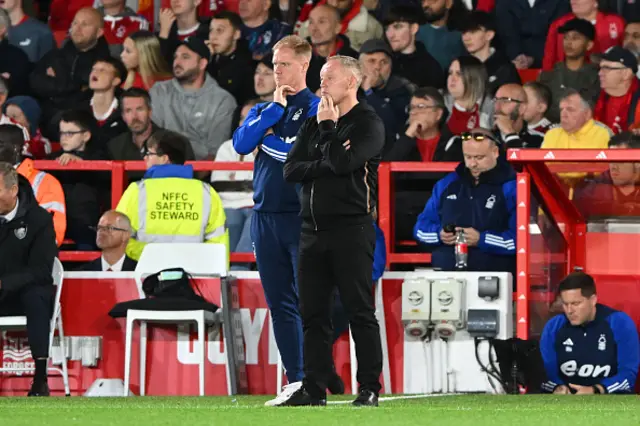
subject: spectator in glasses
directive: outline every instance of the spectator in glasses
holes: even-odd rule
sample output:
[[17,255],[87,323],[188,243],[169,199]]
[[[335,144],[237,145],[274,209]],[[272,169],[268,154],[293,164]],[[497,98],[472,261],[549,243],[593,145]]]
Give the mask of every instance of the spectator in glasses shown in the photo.
[[[423,162],[442,161],[459,162],[463,160],[461,138],[452,135],[445,124],[447,115],[443,97],[435,87],[418,88],[412,97],[408,107],[409,119],[406,129],[399,137],[387,154],[383,156],[383,161],[402,161]],[[413,239],[413,226],[429,197],[430,191],[434,183],[434,177],[432,173],[397,173],[395,177],[395,225],[396,235],[399,240]]]
[[[62,185],[66,202],[67,226],[66,237],[74,241],[78,250],[90,251],[94,249],[96,237],[94,227],[100,216],[101,199],[107,194],[108,176],[103,173],[89,173],[85,171],[69,171],[65,170],[52,172]],[[60,117],[59,128],[61,151],[50,154],[47,159],[53,159],[63,166],[76,162],[107,159],[105,152],[95,145],[96,121],[92,113],[85,109],[65,110]]]
[[517,84],[505,84],[498,89],[494,101],[494,124],[495,136],[502,144],[505,150],[509,148],[539,148],[544,138],[538,134],[533,134],[529,132],[527,124],[524,119],[527,106],[527,94],[521,85]]
[[[461,135],[464,159],[455,170],[436,183],[431,196],[414,227],[414,238],[420,243],[432,246],[432,266],[447,271],[455,270],[454,250],[457,232],[463,232],[468,245],[468,271],[484,271],[489,264],[493,271],[515,272],[516,236],[516,176],[514,170],[500,155],[500,143],[491,132],[485,129],[477,128]],[[450,227],[454,228],[456,232],[450,232]]]
[[96,228],[97,234],[96,245],[102,252],[101,256],[93,261],[82,266],[79,270],[87,271],[119,272],[124,271],[134,271],[137,264],[137,262],[126,255],[125,252],[127,245],[132,235],[132,228],[129,218],[124,214],[113,210],[109,210],[102,215]]
[[616,134],[628,130],[630,125],[640,121],[640,111],[637,104],[640,99],[640,84],[636,76],[638,69],[638,62],[634,54],[625,48],[615,46],[595,59],[600,69],[599,74],[601,91],[594,110],[594,118],[608,126]]

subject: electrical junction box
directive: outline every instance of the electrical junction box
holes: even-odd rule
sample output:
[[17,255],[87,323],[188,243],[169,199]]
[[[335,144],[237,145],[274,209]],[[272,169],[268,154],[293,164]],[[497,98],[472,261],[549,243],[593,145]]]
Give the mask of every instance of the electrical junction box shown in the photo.
[[431,320],[438,322],[450,322],[458,328],[463,327],[464,321],[465,304],[464,302],[465,284],[464,280],[452,279],[441,279],[433,280],[431,286],[431,292],[432,296],[431,305]]
[[418,278],[405,280],[402,286],[402,319],[404,322],[419,321],[428,321],[430,314],[430,280],[419,277]]
[[487,338],[495,338],[499,332],[499,311],[494,309],[469,309],[467,314],[468,316],[468,321],[467,330],[472,337]]
[[405,323],[413,321],[423,321],[435,323],[449,322],[458,328],[463,327],[464,323],[465,305],[464,301],[465,281],[451,278],[431,280],[419,278],[405,280],[402,289],[402,319]]

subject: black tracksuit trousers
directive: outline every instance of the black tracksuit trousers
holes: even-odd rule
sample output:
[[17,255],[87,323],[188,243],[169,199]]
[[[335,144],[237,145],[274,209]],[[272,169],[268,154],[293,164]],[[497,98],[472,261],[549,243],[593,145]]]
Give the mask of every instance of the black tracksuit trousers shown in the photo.
[[31,285],[21,288],[18,292],[7,294],[2,294],[5,292],[0,292],[0,316],[26,316],[26,320],[27,335],[33,358],[49,358],[49,350],[50,324],[52,316],[55,293],[55,287],[50,285],[42,286]]
[[379,327],[375,314],[374,298],[372,292],[372,275],[375,238],[375,231],[372,224],[351,226],[328,230],[314,231],[303,228],[301,235],[298,268],[300,306],[303,321],[305,389],[314,397],[325,397],[328,378],[333,372],[332,349],[333,340],[332,335],[333,330],[331,318],[334,289],[337,288],[343,305],[346,311],[355,344],[358,365],[357,378],[361,390],[366,389],[378,394],[381,387],[379,380],[382,368],[382,354]]

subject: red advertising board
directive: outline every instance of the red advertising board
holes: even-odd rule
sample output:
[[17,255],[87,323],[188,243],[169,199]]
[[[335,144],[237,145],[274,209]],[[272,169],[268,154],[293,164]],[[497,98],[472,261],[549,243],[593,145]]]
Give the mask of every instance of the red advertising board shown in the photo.
[[[113,319],[107,314],[115,304],[137,298],[138,292],[132,273],[72,273],[65,277],[62,298],[64,328],[66,336],[72,340],[81,337],[99,337],[101,341],[100,357],[95,366],[83,366],[80,357],[83,348],[71,348],[69,364],[71,395],[82,395],[98,378],[124,378],[125,319]],[[238,283],[249,392],[253,394],[275,394],[278,352],[274,341],[270,318],[257,273],[244,273]],[[188,334],[174,326],[150,327],[147,360],[146,395],[198,395],[198,373],[195,328]],[[402,393],[403,369],[403,328],[401,322],[401,280],[384,280],[383,295],[392,388],[394,393]],[[224,346],[220,342],[220,334],[211,331],[207,349],[206,395],[225,395],[227,391]],[[26,339],[19,334],[7,333],[0,348],[3,364],[20,363],[27,368],[31,362]],[[0,376],[0,395],[23,395],[28,391],[32,379],[31,375],[5,374]],[[334,346],[336,367],[350,393],[349,337],[345,335]],[[220,279],[202,278],[196,281],[207,299],[215,303],[220,302]],[[134,340],[131,392],[139,393],[139,373],[138,342],[136,333]],[[63,395],[62,378],[51,372],[50,385],[53,395]]]

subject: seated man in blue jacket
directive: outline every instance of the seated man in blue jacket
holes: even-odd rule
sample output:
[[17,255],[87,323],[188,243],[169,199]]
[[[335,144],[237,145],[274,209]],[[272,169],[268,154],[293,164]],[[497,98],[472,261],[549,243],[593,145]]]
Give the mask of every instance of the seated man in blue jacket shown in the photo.
[[636,325],[627,314],[598,303],[595,284],[591,276],[582,272],[575,272],[568,275],[559,285],[559,293],[564,313],[554,317],[545,325],[540,344],[541,353],[548,380],[542,384],[542,390],[559,394],[617,394],[633,393],[640,362],[640,346]]
[[420,215],[414,228],[414,238],[420,243],[434,246],[432,253],[432,267],[447,271],[455,268],[454,248],[456,239],[456,232],[448,232],[443,229],[453,224],[457,230],[463,230],[468,246],[468,271],[494,271],[515,272],[516,236],[516,176],[514,170],[500,155],[500,143],[490,131],[478,128],[462,135],[462,146],[464,161],[452,172],[436,183],[431,197]]

